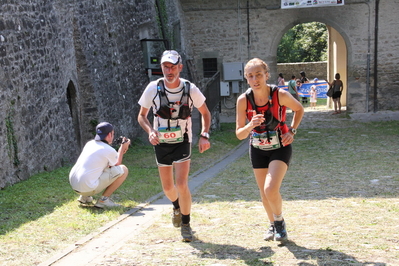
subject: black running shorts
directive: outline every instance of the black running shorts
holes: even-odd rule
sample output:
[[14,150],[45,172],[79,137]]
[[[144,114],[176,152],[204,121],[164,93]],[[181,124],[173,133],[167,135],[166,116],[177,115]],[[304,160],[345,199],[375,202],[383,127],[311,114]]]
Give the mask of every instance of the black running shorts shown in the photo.
[[183,162],[191,159],[191,143],[190,143],[186,141],[182,141],[184,142],[173,144],[169,144],[163,143],[154,146],[157,164],[159,166],[171,166],[174,162],[176,163]]
[[253,169],[258,169],[267,168],[269,167],[269,163],[274,160],[279,160],[284,162],[289,166],[292,154],[292,146],[290,145],[274,150],[268,151],[261,150],[250,145],[249,154]]

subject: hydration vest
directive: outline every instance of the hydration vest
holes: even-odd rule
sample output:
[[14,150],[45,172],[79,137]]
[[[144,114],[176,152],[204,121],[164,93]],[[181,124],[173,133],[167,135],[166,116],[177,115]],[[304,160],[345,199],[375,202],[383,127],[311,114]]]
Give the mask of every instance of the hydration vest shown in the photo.
[[[164,83],[163,79],[159,79],[157,86],[157,93],[154,98],[153,102],[157,110],[154,116],[158,116],[164,119],[173,120],[182,119],[186,119],[191,116],[191,107],[189,104],[190,98],[191,100],[190,93],[190,84],[187,80],[183,85],[183,89],[182,87],[183,92],[181,98],[179,102],[170,102],[166,94]],[[172,113],[176,112],[177,110],[173,108],[173,105],[177,105],[175,104],[179,105],[179,111],[177,117],[172,118]],[[156,105],[155,98],[159,95],[160,103],[159,109]]]
[[246,91],[247,107],[247,118],[250,122],[254,114],[253,110],[257,114],[264,114],[265,122],[259,126],[254,128],[254,131],[258,133],[263,133],[269,131],[274,131],[278,130],[283,134],[287,132],[289,127],[285,124],[286,116],[286,106],[279,106],[278,96],[278,92],[279,88],[274,85],[270,85],[270,91],[268,104],[260,107],[256,106],[252,89],[250,88]]

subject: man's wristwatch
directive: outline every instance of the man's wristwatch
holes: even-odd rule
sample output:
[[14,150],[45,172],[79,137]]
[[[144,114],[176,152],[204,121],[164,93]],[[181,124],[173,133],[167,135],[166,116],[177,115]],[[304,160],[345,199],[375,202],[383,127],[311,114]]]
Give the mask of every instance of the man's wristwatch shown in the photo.
[[202,137],[206,139],[209,139],[210,137],[209,133],[205,132],[204,132],[202,133],[201,133],[200,137]]
[[295,135],[297,132],[298,131],[294,128],[290,128],[290,131]]

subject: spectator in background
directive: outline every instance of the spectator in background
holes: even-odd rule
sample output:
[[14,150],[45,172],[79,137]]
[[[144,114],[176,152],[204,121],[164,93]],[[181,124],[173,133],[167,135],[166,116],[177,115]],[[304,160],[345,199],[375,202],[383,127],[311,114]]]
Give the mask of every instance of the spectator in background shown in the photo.
[[[301,84],[308,83],[309,83],[309,79],[306,77],[306,73],[304,71],[300,71],[301,78],[300,79]],[[303,104],[308,103],[307,97],[302,97],[302,102]]]
[[314,85],[311,86],[310,95],[310,105],[311,109],[316,109],[317,97],[317,95],[316,86]]
[[341,102],[340,100],[343,89],[343,83],[340,79],[340,74],[338,73],[335,74],[335,79],[331,84],[327,81],[329,85],[329,86],[333,86],[333,94],[332,98],[334,103],[334,109],[335,111],[331,114],[340,114],[341,112]]
[[279,73],[279,76],[277,82],[277,86],[284,86],[285,85],[285,81],[283,77],[283,74],[281,73]]
[[296,79],[296,88],[298,95],[298,102],[299,100],[299,94],[301,87],[302,83],[301,83],[300,79]]
[[293,97],[299,101],[298,90],[297,92],[296,83],[296,79],[295,75],[292,75],[292,77],[290,81],[288,83],[288,90],[293,96]]

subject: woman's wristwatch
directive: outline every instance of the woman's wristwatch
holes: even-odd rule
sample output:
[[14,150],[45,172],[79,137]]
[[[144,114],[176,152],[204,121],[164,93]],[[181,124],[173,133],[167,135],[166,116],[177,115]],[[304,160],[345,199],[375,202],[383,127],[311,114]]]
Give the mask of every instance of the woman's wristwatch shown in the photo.
[[290,130],[294,135],[297,134],[297,130],[294,128],[290,128]]
[[200,137],[202,137],[206,139],[209,139],[210,137],[209,133],[205,132],[204,132],[202,133],[201,133]]

